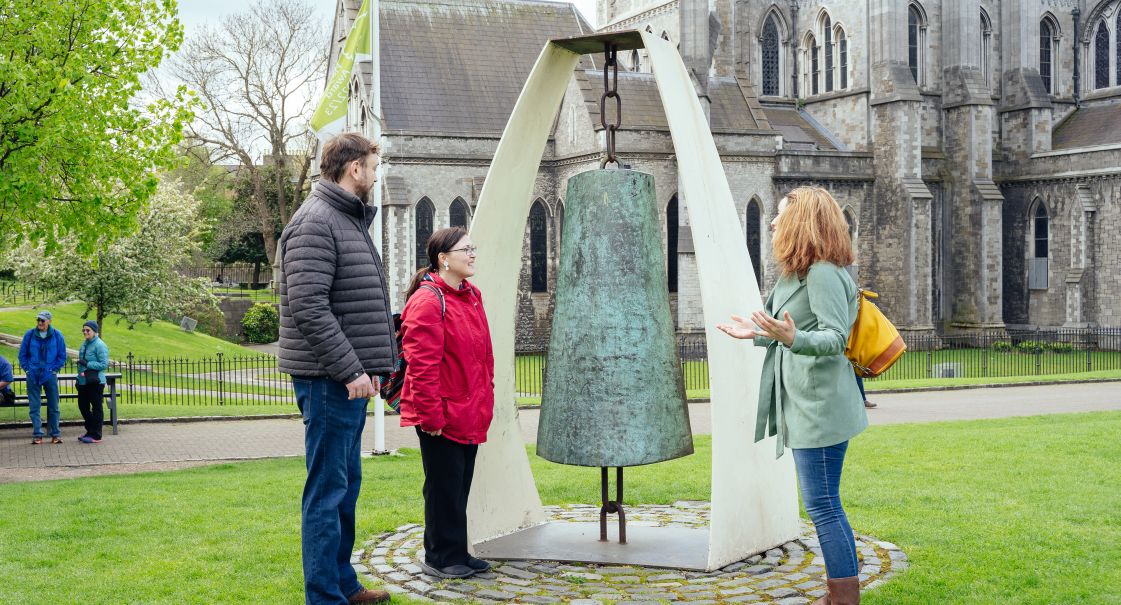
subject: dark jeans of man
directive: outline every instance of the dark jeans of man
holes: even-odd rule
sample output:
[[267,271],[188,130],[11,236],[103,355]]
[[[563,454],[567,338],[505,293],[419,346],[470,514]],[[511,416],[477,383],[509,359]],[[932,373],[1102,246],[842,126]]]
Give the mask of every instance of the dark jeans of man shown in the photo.
[[86,434],[90,437],[97,440],[102,440],[102,428],[104,421],[103,396],[105,385],[100,383],[77,385],[78,407],[83,418]]
[[432,567],[440,568],[456,565],[466,565],[468,555],[467,506],[478,446],[457,443],[442,436],[430,436],[417,427],[425,477],[423,492],[425,503],[425,562]]
[[41,381],[34,378],[32,374],[28,374],[27,391],[29,406],[29,417],[32,424],[34,437],[42,437],[41,416],[42,395],[45,394],[47,401],[48,431],[51,437],[60,437],[60,414],[58,384],[55,374],[44,370],[45,375]]
[[827,578],[834,579],[858,576],[858,563],[853,533],[841,504],[839,488],[843,464],[848,441],[828,447],[797,449],[793,451],[802,500],[808,515],[814,523],[825,562]]
[[865,390],[864,381],[860,375],[856,375],[856,381],[863,401],[867,401],[867,398]]
[[302,556],[306,605],[346,605],[349,597],[362,588],[350,563],[355,537],[355,512],[361,484],[361,436],[366,417],[367,399],[349,400],[346,385],[327,378],[307,378],[293,377],[293,385],[298,405],[304,420],[307,476],[302,498]]

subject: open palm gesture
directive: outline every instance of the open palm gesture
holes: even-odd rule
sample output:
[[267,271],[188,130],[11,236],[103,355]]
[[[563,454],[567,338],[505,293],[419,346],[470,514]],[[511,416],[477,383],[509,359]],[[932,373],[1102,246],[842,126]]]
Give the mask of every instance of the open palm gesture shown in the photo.
[[752,339],[761,334],[757,330],[755,325],[748,320],[740,316],[732,314],[731,318],[734,324],[717,324],[717,328],[734,338],[741,339]]

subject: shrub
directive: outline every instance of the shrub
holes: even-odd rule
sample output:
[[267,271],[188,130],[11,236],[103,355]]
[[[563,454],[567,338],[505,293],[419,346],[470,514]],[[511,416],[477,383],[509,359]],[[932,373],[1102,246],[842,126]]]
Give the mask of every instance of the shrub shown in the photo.
[[1043,352],[1047,348],[1048,343],[1042,341],[1026,340],[1015,345],[1021,352],[1034,354]]
[[1061,353],[1068,353],[1072,352],[1074,347],[1071,343],[1067,342],[1052,342],[1047,344],[1047,349],[1054,352]]
[[1004,352],[1008,352],[1012,351],[1014,347],[1011,342],[1005,341],[998,341],[993,343],[991,347],[993,351]]
[[279,337],[279,315],[275,305],[267,303],[257,303],[248,309],[241,322],[245,339],[251,343],[263,344],[277,341]]

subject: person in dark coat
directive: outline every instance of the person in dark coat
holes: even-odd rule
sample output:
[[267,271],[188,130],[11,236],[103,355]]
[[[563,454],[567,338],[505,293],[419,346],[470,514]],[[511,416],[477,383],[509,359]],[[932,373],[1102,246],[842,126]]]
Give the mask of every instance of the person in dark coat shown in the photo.
[[368,205],[369,192],[376,185],[380,148],[361,135],[347,132],[328,141],[322,150],[321,179],[285,228],[278,243],[281,260],[279,370],[291,375],[297,402],[304,420],[307,476],[302,497],[302,557],[306,605],[344,605],[350,603],[381,603],[389,600],[388,592],[362,587],[350,562],[355,538],[355,516],[361,481],[361,439],[369,397],[375,393],[374,376],[390,373],[397,355],[383,264],[368,231],[376,210]]
[[491,564],[468,554],[467,507],[478,446],[486,440],[494,409],[494,359],[489,327],[480,291],[466,279],[475,274],[475,248],[464,229],[455,227],[435,232],[427,242],[428,265],[417,272],[407,291],[407,302],[402,313],[402,347],[407,364],[400,405],[401,426],[416,426],[425,474],[423,493],[425,501],[425,557],[419,564],[430,575],[445,578],[463,578],[489,569]]
[[51,326],[53,316],[50,311],[45,310],[38,313],[36,327],[27,331],[22,339],[18,355],[21,368],[25,371],[30,416],[33,432],[32,445],[42,444],[43,434],[41,423],[41,396],[45,393],[47,401],[49,433],[52,443],[57,444],[61,443],[59,396],[57,374],[66,363],[67,353],[65,341],[61,332]]

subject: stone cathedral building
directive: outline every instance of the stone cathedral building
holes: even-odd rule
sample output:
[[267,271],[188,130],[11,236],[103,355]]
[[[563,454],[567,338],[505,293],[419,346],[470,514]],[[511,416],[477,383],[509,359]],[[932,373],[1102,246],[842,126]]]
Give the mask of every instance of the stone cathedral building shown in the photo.
[[[408,277],[423,259],[426,235],[447,225],[468,225],[492,156],[519,91],[546,39],[643,28],[675,43],[695,77],[739,212],[744,238],[764,291],[777,279],[767,228],[781,196],[798,185],[827,187],[844,208],[853,236],[858,284],[879,292],[885,311],[909,333],[944,334],[1000,329],[1121,326],[1121,0],[599,0],[597,31],[570,4],[535,0],[380,0],[381,85],[389,163],[383,185],[385,257],[400,296]],[[604,139],[599,114],[603,56],[587,56],[574,70],[540,169],[526,228],[518,321],[518,346],[536,349],[548,340],[567,179],[599,165]],[[619,83],[624,118],[617,145],[622,162],[655,176],[675,321],[682,334],[704,330],[689,225],[677,187],[677,166],[658,94],[643,51],[623,52]],[[352,80],[351,129],[367,129],[370,71]],[[360,0],[339,0],[331,48],[331,66],[358,11]]]

